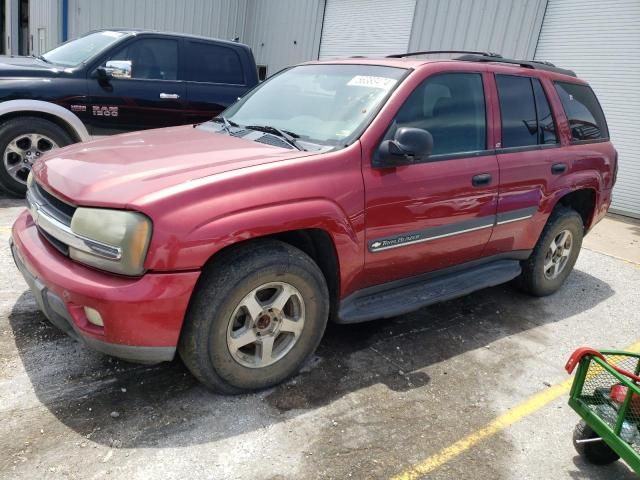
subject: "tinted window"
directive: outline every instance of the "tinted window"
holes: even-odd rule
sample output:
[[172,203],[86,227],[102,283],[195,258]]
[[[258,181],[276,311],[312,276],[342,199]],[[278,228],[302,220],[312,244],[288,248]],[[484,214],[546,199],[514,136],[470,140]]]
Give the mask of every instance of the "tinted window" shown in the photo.
[[573,140],[592,140],[604,138],[608,138],[608,132],[604,116],[599,104],[592,90],[589,86],[563,82],[556,82],[555,86],[567,116],[569,123]]
[[502,148],[534,145],[538,145],[537,119],[535,103],[531,81],[528,77],[523,77],[504,75],[496,75],[496,81],[498,90],[502,125]]
[[432,155],[447,154],[478,151],[486,149],[486,123],[484,95],[481,74],[451,73],[437,75],[430,77],[414,90],[400,110],[387,134],[386,138],[392,138],[398,127],[412,127],[424,129],[430,132],[434,141]]
[[532,82],[535,99],[538,124],[538,143],[543,144],[553,144],[557,143],[557,135],[554,120],[547,97],[539,80],[532,78]]
[[196,42],[189,42],[187,53],[186,80],[192,81],[217,83],[236,84],[244,84],[244,78],[242,66],[240,59],[236,51],[231,48],[218,45]]
[[110,60],[128,60],[132,62],[132,78],[141,79],[170,80],[177,80],[178,66],[178,41],[170,39],[148,38],[134,41],[123,48],[110,58]]

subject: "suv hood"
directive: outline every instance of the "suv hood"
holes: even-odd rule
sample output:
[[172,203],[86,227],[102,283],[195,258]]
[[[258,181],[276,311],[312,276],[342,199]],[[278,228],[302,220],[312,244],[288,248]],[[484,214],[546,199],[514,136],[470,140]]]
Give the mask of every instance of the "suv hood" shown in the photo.
[[181,183],[216,174],[267,163],[310,155],[314,153],[276,147],[188,126],[182,126],[125,134],[71,146],[56,150],[34,165],[34,174],[39,183],[56,195],[75,205],[125,207],[141,197]]

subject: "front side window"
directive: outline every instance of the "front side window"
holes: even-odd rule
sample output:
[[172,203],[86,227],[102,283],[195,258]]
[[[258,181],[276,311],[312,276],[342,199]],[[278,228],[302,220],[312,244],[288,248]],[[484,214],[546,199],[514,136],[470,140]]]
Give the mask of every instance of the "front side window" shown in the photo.
[[555,86],[568,119],[573,141],[586,141],[604,139],[608,138],[608,131],[604,115],[595,95],[590,87],[586,85],[577,84],[566,82],[555,82]]
[[384,139],[391,139],[399,127],[411,127],[427,130],[433,136],[433,146],[432,155],[454,154],[486,150],[486,119],[484,94],[481,75],[474,73],[447,73],[438,74],[428,78],[412,92],[397,114]]
[[538,79],[528,77],[508,75],[495,75],[499,99],[502,127],[502,148],[530,146],[542,144],[556,143],[555,126],[552,113],[543,89]]
[[231,84],[245,84],[242,65],[239,57],[234,49],[219,45],[190,41],[188,45],[186,57],[186,76],[185,80],[192,81]]
[[391,91],[406,73],[406,69],[374,65],[320,64],[293,67],[271,77],[223,113],[224,118],[239,126],[270,126],[294,134],[299,140],[326,146],[343,145],[363,130],[377,112]]
[[67,67],[71,67],[79,65],[94,57],[105,50],[116,42],[124,38],[127,34],[122,32],[110,31],[103,31],[99,32],[91,33],[79,38],[65,43],[57,47],[42,55],[42,59],[50,63]]
[[158,38],[143,38],[134,41],[125,46],[112,56],[109,60],[127,60],[131,62],[131,78],[137,79],[160,80],[177,80],[178,74],[178,44],[177,40]]

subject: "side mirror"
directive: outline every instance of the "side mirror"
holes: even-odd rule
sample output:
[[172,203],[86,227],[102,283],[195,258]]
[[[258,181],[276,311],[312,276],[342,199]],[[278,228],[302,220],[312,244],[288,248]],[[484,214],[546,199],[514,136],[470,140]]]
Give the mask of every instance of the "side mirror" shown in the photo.
[[118,79],[130,79],[132,75],[132,62],[129,60],[111,60],[106,62],[105,66],[97,68],[97,76],[100,81],[107,81],[113,78]]
[[403,165],[420,162],[426,160],[432,152],[433,146],[433,139],[431,134],[427,130],[409,127],[399,127],[396,132],[393,140],[386,140],[381,143],[374,159],[373,165],[377,167],[386,167]]

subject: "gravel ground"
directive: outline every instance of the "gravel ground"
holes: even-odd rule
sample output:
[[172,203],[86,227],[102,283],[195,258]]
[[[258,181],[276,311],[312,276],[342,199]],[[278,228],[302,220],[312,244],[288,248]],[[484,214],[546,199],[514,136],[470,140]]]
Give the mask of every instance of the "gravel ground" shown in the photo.
[[[556,295],[542,299],[527,297],[506,284],[387,321],[351,326],[331,326],[317,353],[304,372],[286,384],[257,394],[229,397],[217,396],[200,387],[178,361],[151,367],[128,364],[91,351],[63,335],[43,318],[12,262],[7,244],[11,223],[23,206],[20,201],[0,199],[0,372],[0,478],[209,478],[214,479],[389,478],[480,427],[526,398],[566,379],[562,366],[575,347],[585,344],[601,347],[623,347],[638,340],[640,267],[585,249],[566,286]],[[427,477],[435,479],[636,479],[623,463],[597,468],[585,464],[573,451],[570,434],[578,418],[562,398],[464,453]]]

